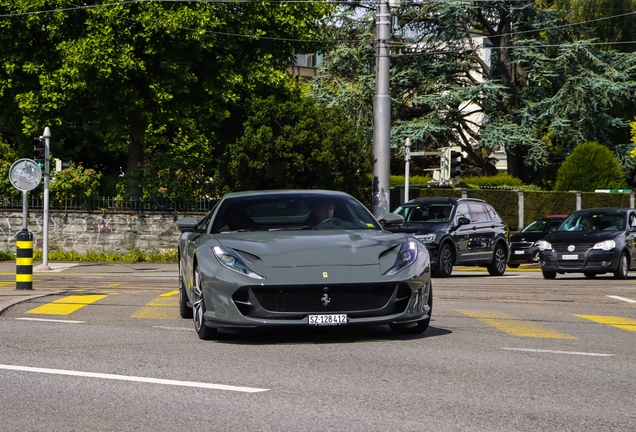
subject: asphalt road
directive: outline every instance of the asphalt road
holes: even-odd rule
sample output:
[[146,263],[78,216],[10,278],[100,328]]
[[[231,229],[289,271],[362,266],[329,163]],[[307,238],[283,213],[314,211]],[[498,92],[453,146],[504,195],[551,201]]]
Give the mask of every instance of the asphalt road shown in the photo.
[[[508,271],[504,277],[491,277],[481,271],[456,271],[450,279],[434,279],[434,311],[430,329],[422,336],[395,336],[387,327],[312,329],[235,335],[218,341],[200,341],[190,321],[178,317],[175,273],[156,274],[69,272],[39,278],[45,283],[68,289],[65,294],[37,299],[11,307],[0,316],[0,431],[82,431],[86,430],[131,431],[213,430],[218,431],[533,431],[636,431],[636,276],[622,282],[603,276],[590,280],[580,276],[560,276],[547,282],[536,272]],[[59,299],[70,309],[61,312]]]

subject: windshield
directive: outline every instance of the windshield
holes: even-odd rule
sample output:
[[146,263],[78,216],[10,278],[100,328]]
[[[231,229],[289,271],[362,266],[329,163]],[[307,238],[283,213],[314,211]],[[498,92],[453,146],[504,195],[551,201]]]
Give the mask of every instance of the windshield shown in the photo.
[[399,207],[393,212],[402,215],[406,222],[417,222],[436,223],[449,221],[453,212],[454,205],[446,203],[433,203],[431,204],[420,204],[406,205]]
[[548,220],[546,219],[540,219],[533,222],[523,229],[522,232],[526,233],[541,232],[545,232],[548,225]]
[[309,193],[305,194],[301,193],[296,194],[282,193],[280,194],[268,194],[229,198],[223,201],[214,219],[211,232],[215,233],[219,232],[238,231],[302,229],[340,229],[383,230],[375,218],[362,204],[350,196]]
[[625,229],[625,216],[623,212],[585,211],[576,212],[567,217],[563,223],[559,226],[558,231],[596,231],[605,230],[603,231]]

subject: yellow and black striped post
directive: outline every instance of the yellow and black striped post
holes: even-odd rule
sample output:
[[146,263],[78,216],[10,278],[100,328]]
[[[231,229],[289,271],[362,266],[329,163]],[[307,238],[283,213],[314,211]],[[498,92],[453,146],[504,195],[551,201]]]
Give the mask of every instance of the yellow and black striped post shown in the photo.
[[17,247],[16,274],[16,289],[27,290],[33,289],[33,235],[34,234],[23,228],[16,236]]

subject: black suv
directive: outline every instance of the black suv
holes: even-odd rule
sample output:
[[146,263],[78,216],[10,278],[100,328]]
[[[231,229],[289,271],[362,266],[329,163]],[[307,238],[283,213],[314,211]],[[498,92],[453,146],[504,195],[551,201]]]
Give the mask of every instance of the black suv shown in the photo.
[[483,266],[487,268],[490,275],[499,276],[504,274],[509,255],[509,248],[507,238],[508,230],[502,220],[493,208],[483,200],[468,198],[417,198],[398,207],[394,212],[404,217],[404,223],[399,227],[388,227],[389,231],[410,233],[425,244],[430,254],[433,276],[446,277],[451,276],[453,265],[474,266]]

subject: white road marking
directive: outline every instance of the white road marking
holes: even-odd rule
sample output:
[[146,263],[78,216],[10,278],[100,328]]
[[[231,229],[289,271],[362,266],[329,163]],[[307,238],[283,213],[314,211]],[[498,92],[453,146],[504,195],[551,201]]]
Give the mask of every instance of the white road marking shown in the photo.
[[143,377],[130,376],[124,375],[97,373],[67,370],[54,369],[30,367],[10,365],[4,365],[0,364],[0,370],[5,370],[40,373],[81,377],[107,379],[147,383],[201,388],[241,392],[254,393],[269,391],[269,389],[256,388],[225,385],[199,382],[182,381]]
[[33,321],[46,322],[68,323],[74,324],[85,323],[85,321],[64,320],[47,319],[35,318],[14,318],[17,320]]
[[618,296],[608,295],[607,297],[622,301],[630,303],[636,303],[636,300],[631,299]]
[[[72,268],[80,264],[77,263],[48,263],[50,270],[45,270],[41,272],[61,272],[70,268]],[[40,272],[40,270],[36,269],[35,268],[35,272]]]
[[186,331],[193,331],[193,328],[178,327],[160,326],[153,326],[153,328],[165,329],[167,330]]
[[564,354],[571,355],[596,356],[601,357],[605,357],[614,356],[614,354],[595,353],[575,352],[564,351],[546,350],[533,349],[515,348],[510,348],[504,347],[500,350],[521,351],[529,352],[544,353]]

